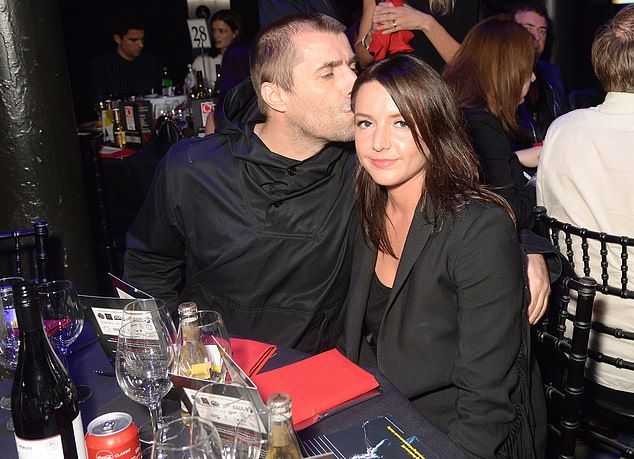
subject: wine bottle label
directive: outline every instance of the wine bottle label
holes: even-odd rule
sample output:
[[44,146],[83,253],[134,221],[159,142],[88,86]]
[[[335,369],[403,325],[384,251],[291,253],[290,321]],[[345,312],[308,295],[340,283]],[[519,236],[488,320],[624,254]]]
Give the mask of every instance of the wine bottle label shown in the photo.
[[[15,437],[19,459],[64,459],[64,455],[61,435],[57,435],[43,439],[33,440],[22,439],[15,435]],[[74,441],[76,448],[78,459],[86,459],[86,455],[81,414],[79,414],[73,421]]]
[[80,411],[77,417],[73,421],[73,427],[74,437],[77,454],[78,459],[87,459],[85,444],[85,439],[82,420]]

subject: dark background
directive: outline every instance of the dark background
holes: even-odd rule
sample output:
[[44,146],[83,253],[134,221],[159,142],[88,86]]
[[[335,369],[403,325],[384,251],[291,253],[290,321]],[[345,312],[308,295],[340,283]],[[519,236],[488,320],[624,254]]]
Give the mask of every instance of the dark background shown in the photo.
[[[193,56],[186,22],[187,16],[187,0],[120,0],[101,2],[78,0],[59,0],[68,65],[74,102],[76,120],[95,119],[90,79],[90,62],[93,57],[114,48],[110,26],[113,17],[133,13],[140,14],[147,24],[145,46],[147,51],[155,54],[168,69],[174,81],[181,83]],[[619,7],[613,6],[609,0],[551,0],[545,2],[552,17],[553,23],[550,29],[546,56],[561,68],[569,90],[592,88],[600,89],[590,66],[590,47],[595,30],[610,18]],[[257,0],[231,0],[231,7],[243,16],[246,37],[252,37],[258,30]],[[360,14],[362,0],[338,0],[347,25],[351,25]],[[482,0],[483,16],[503,11],[505,6],[514,2],[494,0]]]

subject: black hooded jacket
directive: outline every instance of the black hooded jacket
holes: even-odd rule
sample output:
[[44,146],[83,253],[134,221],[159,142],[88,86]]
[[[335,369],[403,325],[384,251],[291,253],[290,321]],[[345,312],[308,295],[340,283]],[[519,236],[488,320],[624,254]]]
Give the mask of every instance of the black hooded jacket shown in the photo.
[[219,121],[215,134],[204,138],[188,139],[177,143],[163,159],[156,173],[148,198],[128,233],[124,277],[135,286],[167,301],[171,309],[182,301],[196,301],[200,309],[212,309],[221,312],[230,334],[296,348],[313,354],[332,347],[342,330],[344,300],[349,282],[350,258],[347,235],[354,212],[354,152],[352,144],[331,143],[317,154],[305,161],[296,161],[271,152],[253,132],[254,124],[261,119],[251,84],[247,81],[228,94],[224,106],[225,117]]

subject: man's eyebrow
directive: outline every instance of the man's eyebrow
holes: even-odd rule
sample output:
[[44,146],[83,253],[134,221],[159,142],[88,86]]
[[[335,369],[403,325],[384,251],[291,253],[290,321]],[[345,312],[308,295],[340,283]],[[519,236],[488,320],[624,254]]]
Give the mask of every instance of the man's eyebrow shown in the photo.
[[343,64],[343,60],[336,60],[334,61],[329,61],[324,63],[317,68],[316,71],[317,72],[321,71],[328,68],[334,68]]

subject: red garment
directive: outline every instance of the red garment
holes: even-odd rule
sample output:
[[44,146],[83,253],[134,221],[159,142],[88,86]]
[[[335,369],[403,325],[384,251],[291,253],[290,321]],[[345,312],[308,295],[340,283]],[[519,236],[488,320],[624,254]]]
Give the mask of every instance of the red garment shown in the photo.
[[[409,30],[400,31],[388,34],[384,34],[383,31],[377,31],[372,36],[372,41],[369,47],[369,52],[374,55],[374,60],[377,62],[385,58],[389,52],[390,55],[402,52],[412,52],[413,48],[408,43],[415,35]],[[402,0],[391,0],[392,4],[396,7],[402,7],[403,3]]]

